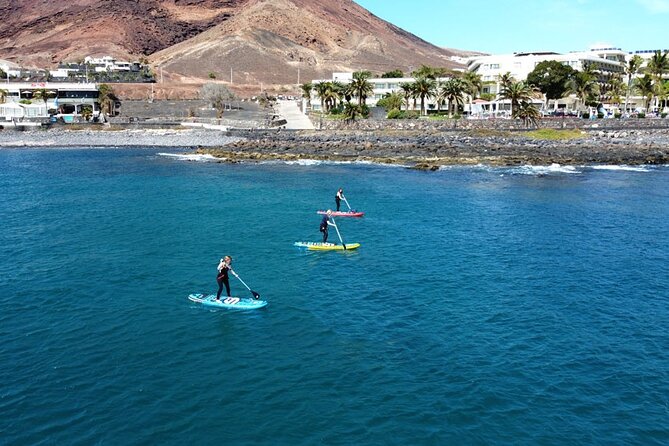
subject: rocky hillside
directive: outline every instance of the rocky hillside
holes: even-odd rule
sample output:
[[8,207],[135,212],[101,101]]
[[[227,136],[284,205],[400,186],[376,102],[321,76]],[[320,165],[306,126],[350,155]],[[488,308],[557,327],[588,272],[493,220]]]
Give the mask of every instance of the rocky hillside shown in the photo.
[[106,55],[134,59],[142,55],[148,55],[192,37],[224,21],[245,5],[248,0],[72,0],[0,0],[0,57],[27,65],[42,67],[52,66],[62,60],[73,60],[88,55]]
[[0,16],[5,18],[0,24],[0,57],[27,65],[49,67],[62,60],[75,60],[86,55],[110,55],[132,59],[150,55],[150,61],[172,79],[191,81],[215,77],[229,82],[231,73],[233,84],[296,84],[299,72],[300,81],[330,77],[333,71],[347,71],[365,68],[379,73],[397,68],[407,71],[423,64],[446,67],[458,66],[450,58],[454,51],[437,47],[377,17],[350,0],[139,0],[129,1],[107,0],[24,0],[20,1],[0,0]]

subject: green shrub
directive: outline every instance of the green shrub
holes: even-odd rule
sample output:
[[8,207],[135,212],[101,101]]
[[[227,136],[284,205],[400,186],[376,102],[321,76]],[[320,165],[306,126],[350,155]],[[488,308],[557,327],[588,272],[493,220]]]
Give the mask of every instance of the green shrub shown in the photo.
[[614,115],[614,118],[619,119],[622,117],[622,113],[618,112],[617,111]]
[[403,113],[399,110],[397,109],[393,109],[389,111],[387,115],[387,119],[399,119],[401,118]]
[[638,118],[643,119],[646,117],[645,113],[641,112],[643,113],[639,113],[637,116]]
[[589,119],[590,117],[590,113],[586,112],[585,112],[582,114],[582,118],[585,119]]
[[410,110],[412,111],[401,111],[397,109],[394,109],[387,113],[387,119],[417,119],[420,117],[420,113],[416,111]]
[[597,118],[599,119],[603,119],[604,117],[604,113],[598,112],[597,114]]
[[19,103],[27,105],[32,104],[32,101],[28,99],[21,99],[19,102]]
[[571,130],[543,129],[539,129],[525,133],[525,137],[526,136],[533,139],[542,140],[567,140],[582,139],[586,137],[585,133],[579,130],[575,129]]
[[664,118],[663,119],[667,117],[668,113],[666,112],[662,112],[660,116],[662,117],[660,118]]

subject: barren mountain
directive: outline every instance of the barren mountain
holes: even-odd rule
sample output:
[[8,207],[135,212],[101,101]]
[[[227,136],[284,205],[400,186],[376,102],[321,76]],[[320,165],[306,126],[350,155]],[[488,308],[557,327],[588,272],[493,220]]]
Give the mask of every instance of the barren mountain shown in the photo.
[[329,78],[333,72],[366,69],[379,73],[398,68],[406,72],[423,64],[452,68],[458,65],[449,59],[455,53],[437,47],[377,17],[350,0],[329,1],[307,0],[250,0],[245,6],[227,20],[197,36],[152,55],[151,60],[171,72],[189,76],[206,77],[208,73],[214,73],[221,79],[229,80],[231,69],[233,83],[264,82],[274,84],[295,84],[298,79],[298,68],[301,82],[317,78]]
[[136,59],[142,55],[148,55],[194,36],[229,18],[233,13],[246,4],[246,0],[41,0],[0,0],[0,57],[30,65],[45,67],[52,66],[62,60],[71,61],[87,55],[111,55],[126,59]]
[[171,78],[181,78],[185,80],[206,79],[211,75],[220,80],[230,81],[231,74],[233,84],[294,84],[299,81],[330,77],[332,72],[365,69],[382,72],[398,68],[407,71],[422,64],[444,67],[457,67],[450,59],[454,51],[437,47],[377,17],[350,0],[71,0],[67,1],[39,0],[0,0],[0,57],[27,65],[50,66],[62,60],[73,60],[88,55],[113,55],[121,58],[136,59],[142,55],[150,55],[150,61]]

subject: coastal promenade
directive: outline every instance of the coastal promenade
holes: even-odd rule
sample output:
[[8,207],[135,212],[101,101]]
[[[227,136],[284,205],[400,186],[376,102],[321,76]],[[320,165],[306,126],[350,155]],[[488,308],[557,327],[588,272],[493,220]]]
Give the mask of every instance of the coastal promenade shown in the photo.
[[287,121],[285,128],[291,130],[313,130],[314,126],[310,119],[299,110],[297,101],[282,100],[277,102],[277,111],[280,116]]

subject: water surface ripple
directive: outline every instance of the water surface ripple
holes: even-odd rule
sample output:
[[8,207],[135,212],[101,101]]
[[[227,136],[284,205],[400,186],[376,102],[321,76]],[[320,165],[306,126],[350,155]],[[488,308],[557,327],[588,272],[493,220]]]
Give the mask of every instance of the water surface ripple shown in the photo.
[[[669,169],[555,168],[520,169],[452,168],[429,174],[384,166],[310,163],[242,165],[189,162],[157,155],[157,149],[0,149],[0,444],[229,444],[272,445],[429,444],[669,444],[669,249]],[[208,310],[185,300],[189,292],[213,291],[217,258],[232,254],[237,272],[271,304],[263,310],[247,313]],[[317,209],[332,206],[336,188],[343,187],[353,206],[368,213],[362,220],[337,220],[346,242],[362,242],[358,252],[310,253],[292,247],[294,241],[319,239]],[[232,279],[233,292],[244,295],[246,289]]]

